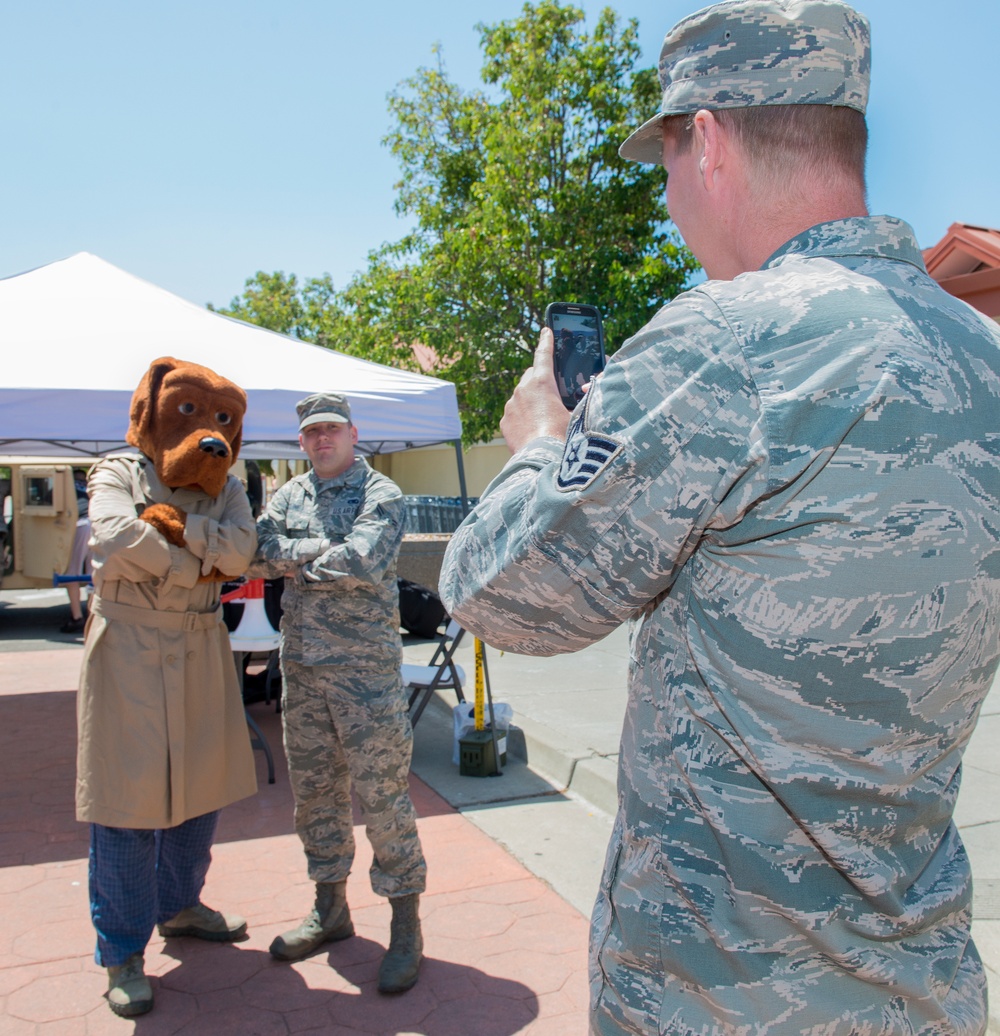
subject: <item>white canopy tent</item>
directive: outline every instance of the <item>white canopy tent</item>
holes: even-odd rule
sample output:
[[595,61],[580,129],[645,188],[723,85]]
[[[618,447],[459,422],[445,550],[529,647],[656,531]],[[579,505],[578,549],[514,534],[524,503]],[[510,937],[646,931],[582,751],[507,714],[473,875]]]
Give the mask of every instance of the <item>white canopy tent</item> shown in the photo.
[[260,459],[299,458],[295,402],[316,391],[339,391],[349,396],[361,451],[372,454],[460,440],[461,430],[455,388],[452,383],[358,359],[214,313],[134,276],[89,253],[82,253],[0,281],[0,453],[39,456],[101,455],[129,448],[124,441],[131,395],[152,360],[166,354],[202,364],[243,387],[249,396],[241,456]]

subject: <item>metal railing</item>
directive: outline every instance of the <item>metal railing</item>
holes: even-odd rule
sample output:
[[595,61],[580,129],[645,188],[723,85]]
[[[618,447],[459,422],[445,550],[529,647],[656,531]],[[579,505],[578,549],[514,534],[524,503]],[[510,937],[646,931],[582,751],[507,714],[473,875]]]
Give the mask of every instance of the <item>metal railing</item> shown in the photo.
[[[407,521],[406,531],[410,533],[448,533],[456,530],[464,517],[461,498],[453,497],[418,495],[408,495],[404,497],[406,505]],[[470,509],[478,500],[470,498],[469,503]]]

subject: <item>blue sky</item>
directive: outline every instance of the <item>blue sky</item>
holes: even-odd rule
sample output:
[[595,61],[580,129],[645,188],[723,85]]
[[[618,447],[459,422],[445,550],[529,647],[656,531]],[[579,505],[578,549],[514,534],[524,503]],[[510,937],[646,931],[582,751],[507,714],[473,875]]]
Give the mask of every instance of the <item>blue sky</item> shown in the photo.
[[[398,167],[381,140],[390,126],[385,97],[419,67],[434,63],[432,48],[439,43],[451,78],[465,88],[478,86],[481,58],[475,26],[517,16],[523,0],[353,0],[0,0],[0,276],[7,276],[86,250],[197,303],[225,305],[257,270],[295,272],[302,278],[330,273],[339,288],[364,264],[368,251],[406,231],[392,208]],[[937,242],[953,220],[1000,227],[1000,135],[997,131],[996,42],[1000,37],[1000,4],[995,0],[858,0],[873,27],[873,76],[870,108],[869,196],[872,210],[909,219],[923,247]],[[627,0],[611,4],[620,16],[638,18],[645,65],[655,65],[663,35],[672,24],[703,5],[696,0]],[[578,3],[592,20],[604,3]]]

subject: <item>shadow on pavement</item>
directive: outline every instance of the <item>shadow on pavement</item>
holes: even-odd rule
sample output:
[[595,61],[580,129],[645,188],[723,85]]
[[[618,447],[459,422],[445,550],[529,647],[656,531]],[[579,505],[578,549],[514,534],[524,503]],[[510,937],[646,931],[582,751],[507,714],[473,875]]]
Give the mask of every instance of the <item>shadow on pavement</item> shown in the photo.
[[[521,1031],[539,1015],[538,999],[530,988],[515,980],[492,976],[476,967],[425,957],[418,985],[401,997],[379,996],[375,987],[383,945],[359,935],[294,966],[276,962],[266,952],[229,945],[210,946],[191,940],[171,941],[162,956],[176,961],[176,966],[159,966],[160,976],[152,978],[156,1007],[152,1014],[134,1020],[136,1036],[149,1036],[166,1031],[183,1032],[185,1036],[216,1036],[220,1033],[285,1033],[290,1022],[326,1034],[404,1032],[422,1036],[510,1036]],[[228,994],[239,987],[238,999]]]
[[[44,691],[25,694],[0,694],[0,786],[5,790],[0,800],[0,866],[17,866],[76,859],[88,855],[88,827],[75,819],[76,691]],[[281,719],[273,707],[262,702],[249,707],[271,747],[275,762],[276,784],[268,784],[263,754],[254,752],[258,779],[258,794],[227,806],[221,813],[216,843],[294,834],[293,807],[281,739]],[[453,811],[437,796],[426,794],[421,784],[414,783],[411,792],[420,818]],[[362,822],[355,806],[355,824]]]
[[83,634],[64,634],[59,632],[59,628],[70,616],[67,596],[64,590],[53,589],[49,590],[0,591],[0,651],[44,650],[80,647],[83,642]]

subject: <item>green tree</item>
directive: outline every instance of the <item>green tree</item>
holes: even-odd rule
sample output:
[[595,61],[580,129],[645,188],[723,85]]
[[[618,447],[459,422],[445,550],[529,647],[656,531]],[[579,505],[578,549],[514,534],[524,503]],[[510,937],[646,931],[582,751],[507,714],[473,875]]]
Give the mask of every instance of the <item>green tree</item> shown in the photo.
[[530,358],[548,301],[592,302],[602,308],[610,353],[682,288],[697,264],[667,229],[662,170],[623,161],[617,154],[618,143],[656,107],[659,88],[652,70],[634,70],[639,56],[635,19],[622,28],[612,10],[602,10],[591,34],[584,31],[582,10],[550,0],[525,5],[519,19],[479,28],[484,59],[482,77],[489,91],[464,92],[448,79],[443,64],[419,70],[389,101],[396,125],[385,140],[401,163],[396,211],[417,221],[413,233],[371,255],[368,268],[342,293],[347,341],[378,360],[405,362],[412,341],[431,347],[441,363],[439,374],[457,383],[467,441],[494,436],[505,402]]
[[429,347],[437,358],[437,375],[456,382],[466,442],[488,440],[496,433],[505,402],[531,358],[548,301],[592,302],[602,310],[609,354],[646,322],[656,309],[679,292],[698,265],[667,226],[662,170],[621,160],[617,145],[657,107],[659,88],[653,70],[635,68],[639,58],[636,20],[621,25],[612,9],[602,10],[591,32],[585,31],[583,11],[555,0],[526,3],[518,19],[480,27],[484,88],[465,92],[450,80],[439,54],[436,67],[419,69],[388,101],[394,124],[385,141],[401,164],[396,210],[416,223],[408,235],[369,254],[367,268],[336,294],[328,278],[298,291],[294,276],[258,274],[229,312],[379,362],[414,368],[413,343]]
[[329,347],[336,347],[342,315],[331,278],[326,274],[319,278],[309,278],[301,288],[295,274],[286,276],[281,270],[270,274],[259,271],[251,278],[247,279],[243,294],[232,299],[228,308],[218,310],[210,303],[208,309],[284,334]]

